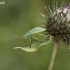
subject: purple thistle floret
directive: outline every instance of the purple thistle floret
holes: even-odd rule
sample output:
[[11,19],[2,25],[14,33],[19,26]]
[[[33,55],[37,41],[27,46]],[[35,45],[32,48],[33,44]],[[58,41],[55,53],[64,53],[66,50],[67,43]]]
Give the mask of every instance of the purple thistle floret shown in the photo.
[[70,2],[68,7],[69,7],[70,10]]
[[62,6],[64,7],[62,8],[66,8],[70,9],[70,2],[68,6],[63,2]]

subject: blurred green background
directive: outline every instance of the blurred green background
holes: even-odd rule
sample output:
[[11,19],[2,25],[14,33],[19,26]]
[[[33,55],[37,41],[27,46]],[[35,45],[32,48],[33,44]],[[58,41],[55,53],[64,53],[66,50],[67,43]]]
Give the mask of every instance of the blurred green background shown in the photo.
[[[52,42],[45,46],[43,46],[39,49],[38,50],[38,51],[31,53],[26,52],[21,50],[14,50],[13,48],[16,46],[23,46],[23,44],[24,44],[22,39],[16,38],[11,36],[11,34],[15,34],[21,36],[26,32],[31,29],[37,26],[44,26],[44,24],[42,24],[38,21],[41,20],[45,21],[47,20],[43,18],[40,14],[41,13],[47,14],[45,9],[44,6],[48,6],[50,3],[50,6],[52,1],[53,3],[53,0],[0,0],[0,2],[3,1],[5,1],[5,4],[0,5],[0,70],[47,70],[49,64],[50,58],[52,52],[52,48],[53,42]],[[55,61],[53,70],[70,70],[70,56],[68,48],[69,46],[65,45],[67,44],[61,43],[60,42],[59,46]],[[61,5],[61,0],[59,0],[58,3],[58,5]],[[70,1],[66,0],[67,3]]]

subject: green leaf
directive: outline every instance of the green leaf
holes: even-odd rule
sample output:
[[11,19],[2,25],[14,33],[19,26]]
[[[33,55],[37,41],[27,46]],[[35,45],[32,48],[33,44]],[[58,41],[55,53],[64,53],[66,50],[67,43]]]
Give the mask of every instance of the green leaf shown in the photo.
[[47,29],[40,27],[36,27],[32,29],[27,32],[23,35],[23,39],[24,38],[31,36],[31,35],[39,33],[45,31]]
[[22,47],[14,47],[14,49],[21,49],[27,52],[35,52],[40,46],[48,44],[51,40],[51,37],[49,37],[36,43],[31,45],[32,46]]

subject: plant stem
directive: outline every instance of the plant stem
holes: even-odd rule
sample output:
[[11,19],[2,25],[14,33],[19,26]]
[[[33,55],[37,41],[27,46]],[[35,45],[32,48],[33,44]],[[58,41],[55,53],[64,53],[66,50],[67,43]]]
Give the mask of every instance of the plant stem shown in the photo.
[[52,70],[53,69],[54,61],[56,56],[57,50],[58,46],[57,48],[58,44],[58,41],[55,39],[57,38],[54,39],[53,38],[54,42],[52,53],[49,66],[48,69],[48,70]]

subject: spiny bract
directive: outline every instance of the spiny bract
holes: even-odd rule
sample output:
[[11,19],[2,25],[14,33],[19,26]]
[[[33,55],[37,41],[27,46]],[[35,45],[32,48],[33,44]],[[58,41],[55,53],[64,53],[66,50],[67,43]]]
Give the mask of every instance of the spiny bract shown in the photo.
[[47,15],[49,16],[42,14],[40,14],[44,17],[47,16],[46,28],[46,32],[49,34],[50,34],[55,37],[59,39],[60,40],[61,40],[66,43],[69,44],[70,42],[70,2],[69,5],[65,5],[67,4],[64,2],[62,3],[61,7],[57,7],[57,2],[55,3],[54,1],[55,4],[52,5],[52,9],[50,9],[49,5],[47,9],[45,5],[45,7],[49,14]]

